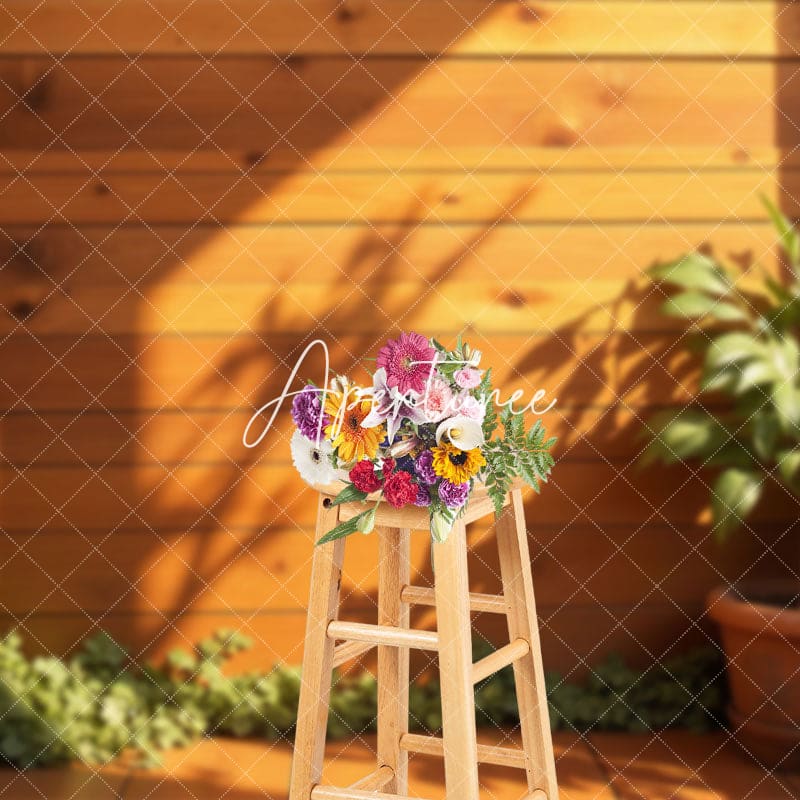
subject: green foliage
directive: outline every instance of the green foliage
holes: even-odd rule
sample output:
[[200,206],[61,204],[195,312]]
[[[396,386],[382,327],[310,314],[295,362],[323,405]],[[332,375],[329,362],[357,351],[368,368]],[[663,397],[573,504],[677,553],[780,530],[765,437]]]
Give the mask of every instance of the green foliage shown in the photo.
[[[644,462],[673,463],[693,458],[704,466],[721,468],[712,486],[711,503],[715,533],[722,538],[741,524],[760,501],[767,478],[774,475],[796,496],[800,491],[800,283],[800,238],[788,220],[772,205],[765,201],[791,270],[780,281],[763,273],[762,285],[752,292],[738,288],[733,271],[706,255],[694,253],[653,269],[650,276],[670,294],[662,309],[666,314],[692,321],[700,331],[697,338],[704,359],[698,407],[655,415],[649,425],[650,443],[644,455]],[[728,410],[722,416],[705,409],[716,396],[727,401]]]
[[791,223],[773,203],[764,197],[763,201],[766,207],[780,238],[781,245],[788,259],[790,266],[796,273],[800,264],[800,238]]
[[368,496],[367,492],[362,491],[356,488],[356,486],[352,484],[348,484],[330,501],[330,506],[336,506],[345,503],[357,501],[362,501]]
[[[438,496],[431,497],[431,505],[429,510],[430,530],[432,541],[440,543],[446,541],[449,534],[458,515],[462,514],[464,509],[452,509],[447,507]],[[431,551],[431,556],[433,559],[433,551]]]
[[347,536],[358,531],[365,533],[371,532],[374,526],[375,516],[376,511],[375,507],[371,507],[352,518],[338,524],[319,539],[316,544],[319,545]]
[[3,759],[22,768],[73,759],[95,762],[107,761],[130,745],[147,757],[163,747],[188,743],[203,730],[198,720],[171,701],[168,684],[147,670],[131,670],[126,654],[108,636],[100,635],[87,641],[79,652],[67,662],[51,657],[36,657],[29,660],[22,654],[20,637],[13,632],[0,642],[0,753]]
[[494,402],[488,399],[492,397],[492,380],[491,375],[492,371],[489,367],[484,373],[478,389],[478,396],[484,399],[485,409],[485,416],[482,424],[482,428],[485,440],[489,440],[496,429],[498,424],[498,418]]
[[630,669],[621,658],[613,656],[594,670],[583,684],[565,683],[555,675],[548,675],[551,727],[583,730],[652,731],[677,727],[700,732],[719,727],[724,717],[725,688],[721,677],[724,665],[720,654],[713,648],[701,648],[642,671]]
[[[300,669],[292,667],[228,676],[223,669],[234,654],[251,646],[248,639],[235,632],[221,630],[189,651],[179,649],[171,652],[162,666],[136,667],[123,649],[103,633],[86,640],[80,650],[65,662],[53,657],[25,657],[18,634],[12,633],[0,641],[0,759],[21,768],[77,760],[104,763],[127,749],[138,753],[143,765],[154,764],[161,749],[186,745],[201,735],[257,736],[272,739],[292,736],[300,689]],[[715,651],[699,651],[643,672],[631,671],[620,659],[610,658],[582,684],[564,682],[558,675],[548,675],[551,720],[554,728],[617,730],[642,730],[676,726],[703,729],[717,725],[723,705],[720,659]],[[354,676],[334,676],[328,732],[333,738],[374,729],[377,710],[377,689],[374,676],[367,672]],[[477,724],[514,725],[518,722],[512,669],[506,668],[476,687]],[[438,680],[420,678],[410,687],[410,723],[413,728],[434,732],[442,726]],[[474,658],[488,654],[489,646],[476,642]]]
[[504,429],[504,437],[487,441],[482,448],[487,464],[485,470],[485,484],[498,514],[502,511],[504,499],[514,479],[519,476],[536,491],[540,492],[540,483],[546,482],[554,462],[550,451],[556,442],[555,438],[546,438],[546,432],[541,420],[537,420],[528,432],[525,432],[523,415],[512,413],[510,406],[505,406],[499,416]]

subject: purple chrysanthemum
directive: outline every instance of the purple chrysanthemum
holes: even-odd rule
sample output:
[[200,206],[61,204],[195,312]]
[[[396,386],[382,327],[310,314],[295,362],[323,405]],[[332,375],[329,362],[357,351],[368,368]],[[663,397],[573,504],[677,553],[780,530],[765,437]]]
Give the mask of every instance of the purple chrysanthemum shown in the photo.
[[328,415],[323,413],[321,403],[321,391],[315,387],[308,385],[299,394],[295,395],[292,404],[291,414],[297,428],[308,440],[315,441],[330,421]]
[[443,478],[438,488],[438,493],[440,498],[448,508],[458,508],[462,506],[466,503],[469,493],[470,486],[468,482],[455,484]]
[[433,469],[433,454],[431,450],[423,450],[416,459],[414,465],[414,470],[420,481],[428,485],[436,483],[437,477]]
[[436,352],[427,338],[418,333],[401,333],[397,339],[390,340],[379,351],[377,357],[377,366],[385,368],[388,386],[397,388],[402,395],[410,391],[422,393],[433,368],[434,359]]
[[418,485],[417,490],[417,496],[414,502],[414,505],[420,507],[427,507],[431,505],[431,501],[428,486]]

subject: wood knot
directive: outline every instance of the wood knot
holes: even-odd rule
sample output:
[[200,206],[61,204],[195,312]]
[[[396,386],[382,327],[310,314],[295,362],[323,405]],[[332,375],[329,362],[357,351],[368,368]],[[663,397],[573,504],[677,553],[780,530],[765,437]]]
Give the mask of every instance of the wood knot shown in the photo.
[[525,305],[525,298],[520,293],[513,289],[510,289],[502,293],[500,297],[500,302],[507,306],[517,308]]
[[540,23],[545,21],[547,15],[544,11],[533,6],[523,2],[519,6],[517,13],[520,20],[524,22]]
[[358,12],[350,6],[342,3],[336,12],[336,17],[339,22],[344,23],[348,23],[354,21],[358,16]]
[[755,261],[755,256],[752,250],[742,250],[744,251],[739,251],[728,253],[728,257],[732,262],[736,264],[738,268],[744,272],[746,272],[753,268]]
[[0,266],[0,270],[7,272],[11,271],[16,273],[19,277],[29,277],[32,273],[37,275],[37,270],[32,268],[39,267],[42,260],[42,255],[43,247],[41,242],[29,240],[22,242],[12,242],[12,251],[8,260],[5,265]]
[[281,66],[286,69],[293,72],[303,68],[308,60],[307,56],[297,53],[291,53],[280,59]]
[[30,87],[21,94],[21,101],[24,108],[32,113],[41,112],[47,105],[51,94],[50,89],[50,82],[46,76],[42,75],[35,79]]
[[35,304],[28,300],[19,300],[12,304],[8,310],[11,315],[21,322],[26,320],[33,314],[36,309]]
[[749,152],[743,148],[738,148],[732,153],[732,158],[735,163],[748,163],[751,159]]
[[616,86],[609,82],[606,82],[603,89],[600,94],[600,98],[604,105],[611,107],[618,106],[624,102],[630,90],[628,86]]
[[574,130],[568,127],[561,125],[556,125],[545,132],[542,139],[543,145],[553,147],[562,147],[574,145],[580,138],[579,134]]
[[265,151],[249,151],[244,156],[244,161],[246,166],[250,167],[254,167],[258,165],[266,159],[267,155]]
[[696,248],[697,252],[709,257],[713,257],[713,245],[708,241],[703,241]]

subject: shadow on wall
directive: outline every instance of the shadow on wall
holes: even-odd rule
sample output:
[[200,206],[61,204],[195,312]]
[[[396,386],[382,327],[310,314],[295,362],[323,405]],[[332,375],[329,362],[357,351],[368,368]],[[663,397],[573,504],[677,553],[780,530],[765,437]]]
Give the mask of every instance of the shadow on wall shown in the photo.
[[[24,174],[10,177],[0,203],[5,224],[0,291],[8,315],[3,332],[5,424],[2,433],[8,478],[0,513],[7,534],[2,609],[46,649],[66,650],[88,631],[101,626],[144,650],[165,640],[188,644],[216,627],[239,625],[263,646],[260,659],[298,661],[315,508],[289,465],[286,416],[263,449],[246,452],[239,439],[251,411],[276,394],[308,340],[325,337],[336,369],[357,376],[364,356],[401,328],[415,327],[450,341],[460,331],[482,351],[506,391],[545,389],[563,400],[548,421],[562,439],[553,484],[527,507],[541,615],[552,663],[582,666],[612,647],[652,660],[693,629],[703,592],[724,573],[734,574],[752,551],[744,539],[718,554],[702,526],[707,487],[692,471],[640,471],[632,464],[642,420],[651,408],[690,401],[695,365],[672,330],[653,328],[652,300],[638,282],[623,283],[612,299],[569,309],[563,286],[494,269],[504,255],[483,259],[479,253],[518,230],[513,220],[475,203],[513,209],[541,189],[537,173],[500,183],[500,197],[459,175],[460,196],[429,164],[408,184],[381,157],[400,142],[426,141],[446,123],[459,94],[427,57],[238,57],[109,56],[11,59],[0,61],[3,152],[14,154]],[[375,600],[373,543],[359,539],[360,559],[348,572],[348,611],[371,614]],[[477,530],[473,574],[478,588],[494,584],[493,537]],[[434,125],[423,131],[411,110],[404,113],[404,90],[426,78],[436,89],[419,102]],[[466,33],[466,20],[454,13],[440,32],[444,42]],[[421,582],[431,578],[424,543],[415,546],[414,563]],[[526,144],[554,144],[544,126]],[[489,620],[478,620],[488,637],[502,636]],[[449,142],[469,132],[450,121]],[[506,102],[504,124],[517,124]],[[322,374],[317,356],[307,374]]]
[[[99,625],[146,650],[165,633],[187,644],[218,623],[249,622],[266,607],[278,613],[303,607],[305,591],[295,592],[306,559],[266,555],[265,529],[280,528],[309,547],[312,511],[289,467],[285,436],[255,454],[241,448],[240,436],[251,409],[278,394],[297,354],[316,335],[328,339],[337,368],[348,371],[399,323],[391,279],[414,269],[402,259],[402,243],[428,211],[428,197],[418,197],[407,211],[390,202],[381,229],[362,220],[375,213],[374,195],[382,186],[360,180],[351,148],[380,163],[375,146],[392,148],[392,137],[363,145],[361,129],[380,127],[383,111],[395,95],[436,68],[421,56],[377,59],[368,70],[358,57],[140,57],[106,56],[29,57],[2,61],[0,103],[7,121],[0,143],[20,172],[9,177],[2,196],[3,246],[4,363],[8,368],[0,393],[8,410],[2,443],[8,464],[1,516],[8,535],[4,611],[40,648],[62,651]],[[454,13],[441,40],[456,41],[470,23]],[[452,265],[445,258],[415,284],[433,286]],[[325,247],[342,228],[344,259],[334,264]],[[275,659],[287,653],[271,648],[261,627],[255,633]],[[280,251],[279,261],[266,249],[262,237]]]

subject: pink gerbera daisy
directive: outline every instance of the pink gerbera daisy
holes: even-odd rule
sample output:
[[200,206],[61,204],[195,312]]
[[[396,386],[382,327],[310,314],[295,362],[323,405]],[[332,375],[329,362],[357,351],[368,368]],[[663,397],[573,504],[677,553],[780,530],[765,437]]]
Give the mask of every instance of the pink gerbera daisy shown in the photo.
[[377,366],[385,368],[389,387],[397,387],[400,393],[405,394],[410,391],[422,393],[433,368],[435,350],[423,335],[412,333],[401,333],[397,339],[389,340],[377,354]]

